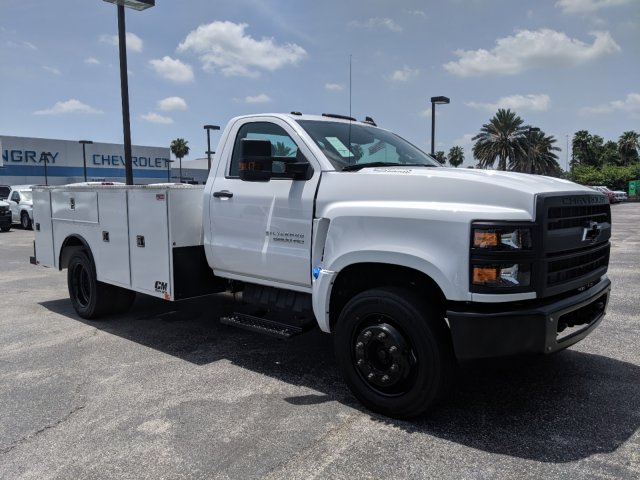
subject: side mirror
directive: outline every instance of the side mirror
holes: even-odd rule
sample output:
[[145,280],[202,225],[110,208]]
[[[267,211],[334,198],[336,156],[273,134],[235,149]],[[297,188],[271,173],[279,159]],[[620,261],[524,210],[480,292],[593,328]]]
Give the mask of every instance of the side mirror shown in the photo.
[[272,171],[273,159],[271,155],[271,143],[269,140],[257,139],[242,139],[241,143],[239,167],[239,178],[244,181],[263,182],[269,181],[273,176]]

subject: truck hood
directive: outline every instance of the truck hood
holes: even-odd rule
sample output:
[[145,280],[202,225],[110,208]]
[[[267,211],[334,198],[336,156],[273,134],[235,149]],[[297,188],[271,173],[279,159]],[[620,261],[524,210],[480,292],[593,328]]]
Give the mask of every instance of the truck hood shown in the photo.
[[536,194],[545,193],[574,193],[584,192],[594,194],[599,194],[588,188],[566,180],[536,175],[490,170],[417,167],[381,167],[367,168],[353,172],[324,172],[321,182],[319,201],[319,206],[347,202],[376,202],[410,204],[417,208],[419,203],[425,208],[443,210],[484,212],[497,214],[501,212],[508,217],[511,212],[514,219],[534,219]]

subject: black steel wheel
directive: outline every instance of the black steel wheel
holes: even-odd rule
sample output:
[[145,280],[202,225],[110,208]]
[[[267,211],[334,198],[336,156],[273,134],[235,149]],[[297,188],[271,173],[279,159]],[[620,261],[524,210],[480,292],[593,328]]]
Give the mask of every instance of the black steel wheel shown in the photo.
[[85,251],[77,251],[72,256],[69,262],[67,277],[68,288],[71,301],[74,308],[78,315],[86,319],[93,319],[98,318],[110,311],[110,303],[113,299],[113,291],[111,286],[98,281],[96,277],[95,265]]
[[28,213],[23,211],[21,214],[21,225],[24,230],[30,230],[32,227],[32,223]]
[[456,364],[449,334],[445,322],[411,291],[395,287],[367,290],[354,297],[343,309],[336,325],[334,338],[336,357],[346,382],[353,394],[367,407],[374,411],[396,418],[408,418],[421,415],[438,402],[448,391],[453,379]]

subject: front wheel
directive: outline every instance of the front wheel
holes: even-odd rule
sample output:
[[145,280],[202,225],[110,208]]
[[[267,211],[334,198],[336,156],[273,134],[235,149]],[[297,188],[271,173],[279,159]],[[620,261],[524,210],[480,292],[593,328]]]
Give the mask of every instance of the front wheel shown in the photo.
[[389,287],[370,290],[360,293],[347,303],[340,315],[335,329],[334,342],[337,361],[350,391],[369,409],[394,418],[408,418],[422,415],[447,393],[452,382],[456,364],[449,334],[442,318],[412,292],[403,288]]

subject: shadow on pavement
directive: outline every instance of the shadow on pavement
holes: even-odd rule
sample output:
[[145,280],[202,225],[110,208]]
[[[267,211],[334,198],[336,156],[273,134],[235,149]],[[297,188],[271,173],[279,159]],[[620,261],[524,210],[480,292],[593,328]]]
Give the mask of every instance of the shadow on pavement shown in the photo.
[[[627,441],[640,427],[640,367],[602,356],[568,350],[551,356],[514,358],[468,363],[461,368],[456,388],[445,402],[426,418],[413,421],[398,421],[371,413],[373,420],[394,426],[410,433],[431,435],[483,451],[546,462],[568,462],[615,450]],[[234,309],[230,296],[221,295],[216,298],[205,298],[175,303],[170,303],[140,295],[130,313],[100,321],[87,321],[77,317],[68,299],[44,302],[45,308],[96,328],[201,366],[223,359],[240,366],[294,385],[300,385],[318,390],[321,394],[285,398],[294,407],[336,401],[364,411],[363,407],[350,395],[339,374],[334,360],[331,336],[315,331],[284,341],[221,325],[217,320]]]

